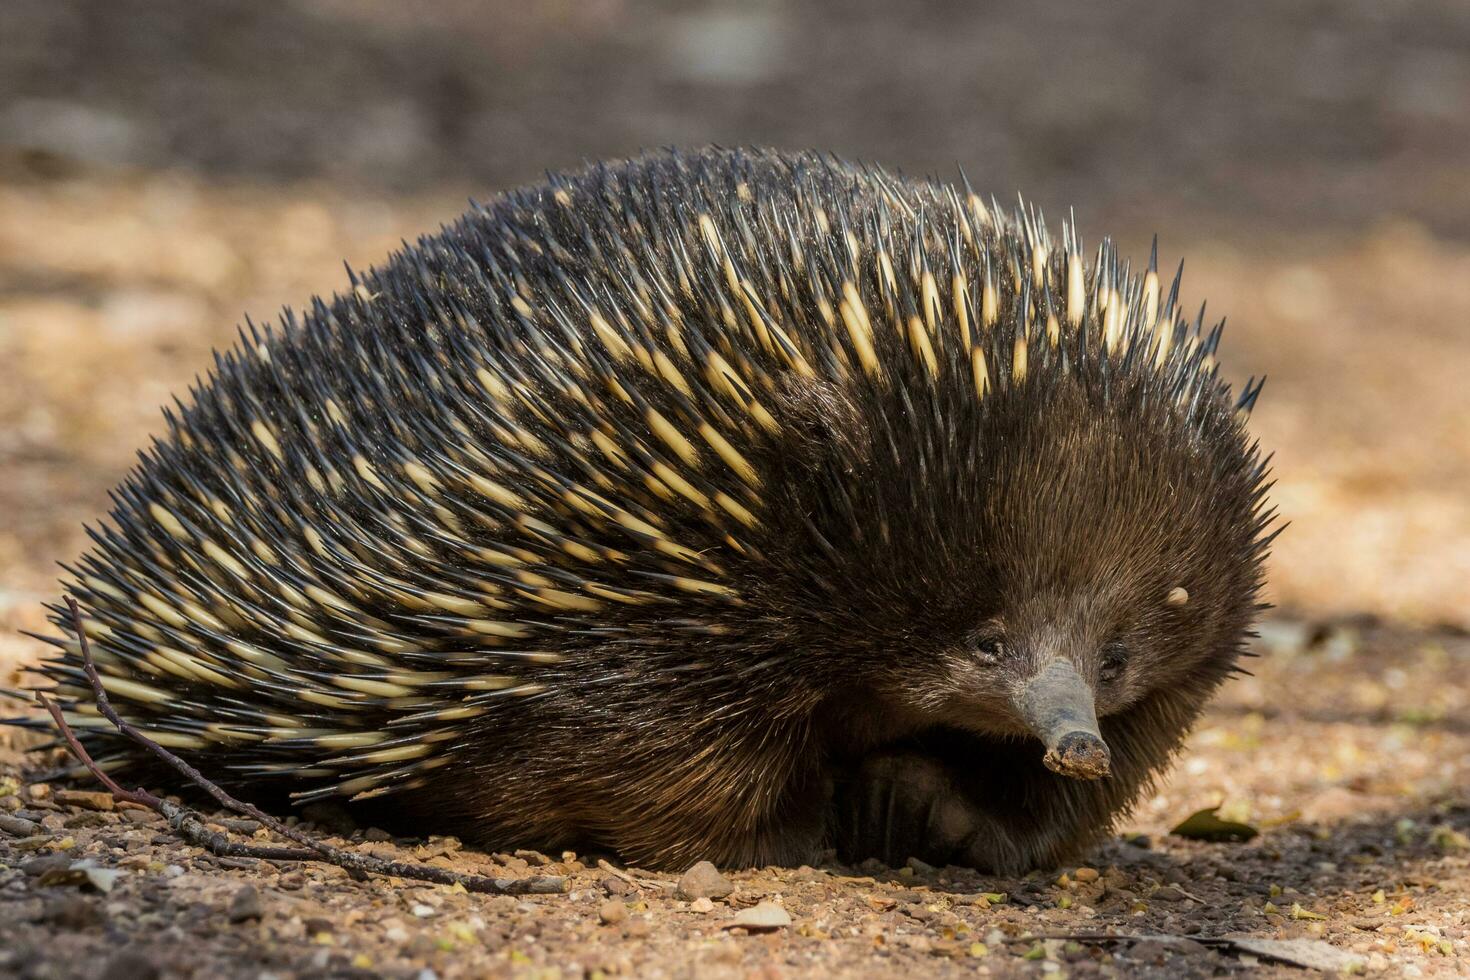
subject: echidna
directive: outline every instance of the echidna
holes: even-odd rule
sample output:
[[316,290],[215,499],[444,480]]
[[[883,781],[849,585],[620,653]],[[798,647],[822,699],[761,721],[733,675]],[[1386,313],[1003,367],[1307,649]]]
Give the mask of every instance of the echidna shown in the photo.
[[[648,155],[509,192],[359,278],[348,293],[267,327],[249,324],[115,493],[115,508],[72,574],[108,692],[127,719],[245,796],[374,798],[402,823],[504,847],[607,847],[642,865],[799,863],[833,847],[845,858],[920,859],[1009,872],[1054,863],[1103,835],[1167,762],[1209,695],[1235,667],[1254,614],[1267,542],[1266,464],[1243,425],[1260,385],[1234,398],[1215,367],[1220,330],[1178,314],[1178,281],[1163,295],[1153,260],[1136,276],[1106,240],[1090,259],[1072,227],[1054,243],[1034,209],[1006,214],[969,191],[809,155],[713,150]],[[92,704],[62,607],[53,607],[61,656],[42,665],[74,726],[115,765],[131,760]]]

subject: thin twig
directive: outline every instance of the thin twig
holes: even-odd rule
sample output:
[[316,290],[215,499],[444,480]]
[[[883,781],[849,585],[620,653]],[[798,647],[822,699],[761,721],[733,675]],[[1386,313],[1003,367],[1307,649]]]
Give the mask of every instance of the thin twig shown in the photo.
[[219,856],[244,857],[280,861],[317,860],[319,855],[313,850],[266,847],[237,843],[222,834],[209,830],[200,819],[182,807],[140,788],[130,791],[122,789],[94,762],[63,717],[61,708],[38,690],[36,697],[50,714],[69,747],[85,768],[107,788],[118,802],[140,805],[159,813],[169,821],[171,827],[188,843],[205,848]]
[[597,863],[600,869],[609,873],[628,883],[641,888],[668,888],[669,883],[654,879],[641,879],[622,869],[617,868],[605,859],[600,858]]
[[59,706],[37,693],[77,758],[119,800],[147,806],[166,817],[174,831],[191,843],[222,856],[244,856],[278,860],[318,860],[341,868],[358,880],[374,874],[452,885],[457,884],[472,892],[502,894],[553,894],[568,891],[568,880],[560,875],[510,880],[463,874],[436,867],[384,860],[375,856],[346,850],[329,845],[287,825],[250,804],[236,799],[182,760],[122,719],[111,705],[94,662],[79,605],[68,595],[67,603],[78,639],[85,672],[101,714],[120,732],[214,798],[223,807],[256,820],[279,835],[304,846],[305,850],[257,847],[240,844],[207,829],[194,814],[143,789],[125,791],[95,764],[65,721]]
[[1228,937],[1208,936],[1188,934],[1136,933],[1047,933],[1029,934],[1003,938],[1004,943],[1030,943],[1046,941],[1073,941],[1081,943],[1132,943],[1150,941],[1168,943],[1192,942],[1207,946],[1233,948],[1238,945],[1237,940]]

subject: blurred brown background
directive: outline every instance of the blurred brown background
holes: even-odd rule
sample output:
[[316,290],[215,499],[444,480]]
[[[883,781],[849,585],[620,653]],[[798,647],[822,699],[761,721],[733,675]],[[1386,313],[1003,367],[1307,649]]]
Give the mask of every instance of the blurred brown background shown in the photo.
[[[259,319],[344,285],[343,259],[362,266],[458,214],[465,201],[579,162],[666,144],[749,143],[822,148],[917,174],[957,174],[1004,200],[1021,191],[1057,221],[1072,205],[1089,240],[1109,232],[1137,256],[1157,230],[1165,263],[1187,254],[1186,295],[1228,319],[1226,369],[1271,376],[1254,422],[1264,443],[1277,450],[1278,504],[1292,522],[1273,559],[1272,594],[1284,606],[1314,612],[1360,611],[1470,626],[1470,221],[1470,5],[1458,0],[1255,3],[1173,2],[745,2],[295,0],[6,0],[0,7],[0,622],[32,627],[61,561],[83,548],[82,522],[97,517],[169,397],[203,369],[246,312]],[[36,648],[7,629],[1,642],[25,656]]]

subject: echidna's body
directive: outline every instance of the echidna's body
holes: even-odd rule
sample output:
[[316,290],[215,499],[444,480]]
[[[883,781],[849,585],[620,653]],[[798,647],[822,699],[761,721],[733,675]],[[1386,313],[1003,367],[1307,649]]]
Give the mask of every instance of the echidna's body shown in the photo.
[[[812,158],[714,151],[605,166],[505,196],[355,282],[353,292],[269,330],[250,329],[117,492],[112,519],[74,574],[108,688],[124,714],[225,784],[309,798],[384,794],[422,830],[455,833],[501,847],[603,845],[645,864],[799,862],[821,849],[1017,868],[1050,861],[1103,832],[1167,759],[1207,696],[1232,667],[1254,611],[1263,543],[1262,465],[1211,357],[1218,334],[1186,328],[1153,274],[1130,278],[1107,245],[1089,262],[1071,232],[1057,245],[1030,215],[1007,218],[972,195]],[[83,687],[73,639],[46,669],[91,737],[107,737]],[[1113,774],[1092,782],[1109,760],[1088,731],[1094,699]]]

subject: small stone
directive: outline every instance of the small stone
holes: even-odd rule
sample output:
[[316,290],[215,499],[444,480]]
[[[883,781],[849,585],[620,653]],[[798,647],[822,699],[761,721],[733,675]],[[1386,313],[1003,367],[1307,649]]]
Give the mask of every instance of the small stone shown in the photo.
[[114,822],[118,819],[115,814],[86,810],[79,810],[62,822],[63,829],[86,829],[109,825],[109,818]]
[[690,903],[690,910],[695,913],[704,914],[711,912],[714,908],[714,903],[709,897],[700,897]]
[[40,825],[33,821],[6,814],[0,816],[0,830],[14,837],[27,837],[36,835]]
[[906,867],[910,869],[917,874],[930,874],[936,872],[937,868],[916,857],[910,857],[906,863]]
[[630,938],[639,939],[648,937],[652,931],[652,923],[646,918],[639,918],[630,922],[626,928],[626,935]]
[[61,790],[55,794],[56,801],[62,805],[76,807],[83,809],[97,811],[112,811],[115,807],[115,799],[110,793],[99,791]]
[[435,909],[425,904],[419,903],[412,906],[410,910],[411,914],[418,918],[427,918],[435,915]]
[[[1298,966],[1330,973],[1342,973],[1361,971],[1364,965],[1364,958],[1336,948],[1325,941],[1307,938],[1282,940],[1241,937],[1233,940],[1236,947],[1245,952],[1266,956]],[[1405,970],[1402,975],[1414,975]]]
[[382,829],[375,827],[369,827],[363,832],[364,841],[376,843],[391,842],[393,837]]
[[704,897],[713,899],[726,897],[733,893],[734,885],[720,873],[710,861],[700,861],[688,870],[680,879],[677,886],[677,895],[688,900]]
[[314,915],[302,923],[306,928],[306,936],[319,936],[325,932],[328,936],[337,931],[337,925],[327,918],[323,918],[318,915]]
[[1163,966],[1170,954],[1170,947],[1164,943],[1156,940],[1147,939],[1135,943],[1125,952],[1124,959],[1133,961],[1152,964],[1156,966]]
[[1074,872],[1072,876],[1077,882],[1084,883],[1089,883],[1097,881],[1100,876],[1099,871],[1090,867],[1079,867]]
[[621,901],[609,900],[602,903],[599,909],[599,918],[605,924],[614,924],[624,921],[628,914],[625,906]]
[[156,980],[161,976],[159,967],[142,953],[134,950],[124,949],[108,960],[100,975],[104,977],[131,980]]
[[776,903],[767,901],[742,910],[727,923],[724,928],[742,928],[752,932],[770,931],[790,926],[792,921],[790,915],[785,908]]
[[416,959],[421,959],[429,957],[440,951],[435,939],[426,932],[420,932],[413,935],[404,947],[404,951],[409,958]]
[[51,789],[48,783],[32,783],[27,788],[27,794],[32,801],[46,800],[51,794]]
[[160,819],[160,816],[153,811],[145,809],[127,808],[122,811],[123,816],[126,821],[133,824],[140,825],[153,823]]
[[1181,901],[1186,898],[1185,894],[1178,888],[1172,885],[1165,885],[1155,890],[1148,896],[1150,900],[1173,903]]
[[263,908],[259,893],[255,886],[247,884],[236,891],[231,900],[228,911],[228,917],[231,922],[240,922],[260,919],[263,914]]
[[44,906],[43,919],[63,929],[74,931],[86,929],[102,924],[104,918],[95,900],[90,900],[73,893],[51,899]]
[[87,883],[98,892],[107,893],[111,892],[117,880],[122,876],[122,872],[115,869],[88,866],[79,869],[84,876]]
[[24,873],[29,876],[36,877],[52,872],[69,869],[73,860],[69,856],[61,854],[53,854],[35,858],[25,862],[21,866]]
[[631,890],[631,886],[623,879],[612,876],[609,876],[602,879],[600,884],[605,893],[611,896],[621,896],[629,894]]

